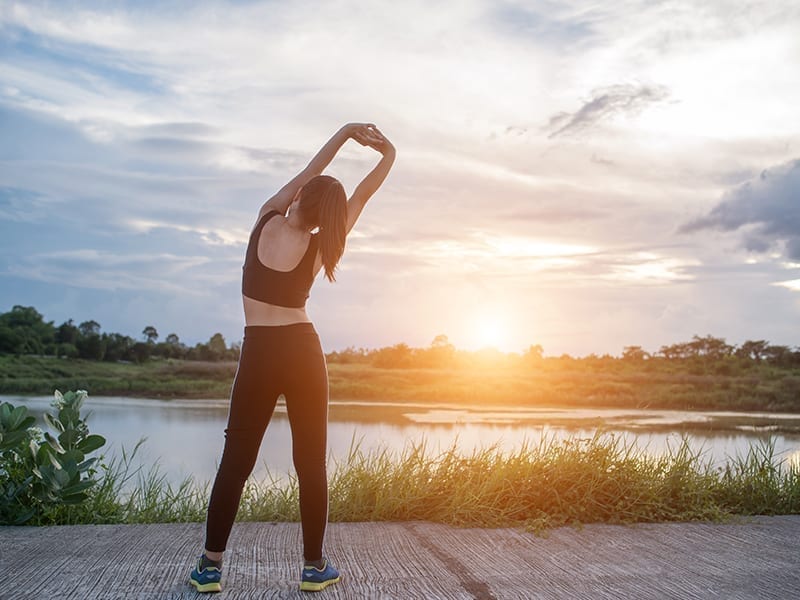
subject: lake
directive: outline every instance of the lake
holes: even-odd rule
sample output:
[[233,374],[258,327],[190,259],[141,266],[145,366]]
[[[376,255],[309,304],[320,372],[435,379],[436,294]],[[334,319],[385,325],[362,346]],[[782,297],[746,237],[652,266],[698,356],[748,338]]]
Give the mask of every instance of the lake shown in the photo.
[[[329,456],[331,461],[343,460],[355,442],[365,451],[382,448],[398,452],[411,443],[425,441],[430,452],[455,446],[466,455],[478,448],[495,445],[503,451],[513,450],[525,442],[536,445],[544,438],[557,440],[591,437],[599,428],[653,454],[659,454],[680,443],[682,435],[686,435],[692,448],[704,451],[704,458],[722,466],[730,457],[744,454],[752,443],[771,438],[780,457],[795,462],[800,462],[800,415],[792,414],[672,411],[632,409],[599,409],[509,408],[425,403],[333,401],[329,413]],[[141,438],[147,438],[137,458],[145,470],[156,464],[170,482],[177,483],[191,475],[198,481],[212,481],[223,448],[228,400],[164,400],[109,397],[88,397],[83,408],[91,432],[105,436],[109,442],[101,450],[107,457],[120,455],[123,448],[129,453]],[[291,436],[285,407],[280,401],[263,441],[254,476],[262,479],[268,471],[279,479],[291,471]],[[28,406],[43,429],[41,413],[50,408],[52,397],[0,396],[0,400]]]

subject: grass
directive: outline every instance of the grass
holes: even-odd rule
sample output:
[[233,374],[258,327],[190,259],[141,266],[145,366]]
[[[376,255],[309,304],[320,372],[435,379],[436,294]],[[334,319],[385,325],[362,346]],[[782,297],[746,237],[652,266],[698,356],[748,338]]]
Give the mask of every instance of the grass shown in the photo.
[[[611,434],[598,434],[589,439],[575,438],[561,443],[551,439],[506,454],[491,446],[466,455],[453,448],[431,455],[424,443],[411,445],[398,454],[383,450],[364,452],[354,443],[349,455],[331,469],[329,518],[331,522],[420,520],[464,526],[487,527],[522,527],[537,531],[564,524],[720,520],[737,515],[796,514],[800,509],[800,474],[796,466],[775,455],[773,444],[766,442],[752,446],[746,455],[734,458],[721,468],[704,461],[701,453],[691,451],[686,441],[658,458],[626,444]],[[173,488],[156,467],[145,473],[131,469],[131,461],[138,448],[106,467],[97,488],[85,505],[70,507],[35,524],[203,522],[210,485],[188,479]],[[236,519],[244,521],[299,521],[298,490],[296,478],[247,483]]]
[[0,356],[0,394],[27,394],[50,395],[56,389],[90,389],[93,395],[169,398],[224,398],[229,395],[237,364],[177,360],[149,361],[139,365],[130,363],[108,363],[88,360],[33,356]]
[[[760,365],[727,374],[694,373],[667,362],[632,364],[612,360],[596,365],[587,361],[555,359],[545,359],[535,364],[507,363],[476,364],[461,368],[387,369],[365,364],[329,363],[330,391],[332,400],[406,401],[534,407],[539,406],[579,407],[647,408],[656,409],[800,412],[800,371]],[[0,356],[0,394],[52,394],[54,389],[90,389],[94,396],[112,395],[163,398],[228,398],[237,364],[173,360],[150,361],[140,365],[26,356],[22,357]]]

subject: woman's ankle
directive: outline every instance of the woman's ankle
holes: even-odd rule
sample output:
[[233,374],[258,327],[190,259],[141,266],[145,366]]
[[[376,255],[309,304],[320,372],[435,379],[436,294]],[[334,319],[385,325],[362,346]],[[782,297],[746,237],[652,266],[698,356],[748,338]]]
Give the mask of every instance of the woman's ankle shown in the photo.
[[304,566],[312,566],[319,570],[320,570],[325,566],[326,560],[323,556],[321,558],[314,560],[304,560]]
[[223,552],[212,552],[205,549],[202,557],[203,563],[213,567],[221,568],[223,560]]

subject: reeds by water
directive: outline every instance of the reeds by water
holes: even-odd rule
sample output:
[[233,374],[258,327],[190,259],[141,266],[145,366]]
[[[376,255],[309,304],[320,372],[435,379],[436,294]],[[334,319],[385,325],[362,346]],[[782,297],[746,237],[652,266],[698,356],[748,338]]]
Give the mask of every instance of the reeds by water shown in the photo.
[[[686,441],[661,456],[651,455],[610,434],[600,433],[589,439],[574,438],[560,443],[551,438],[504,453],[493,445],[464,455],[454,447],[432,453],[425,442],[409,444],[400,454],[384,450],[364,451],[354,442],[348,455],[330,466],[330,522],[423,520],[464,526],[491,527],[521,526],[535,531],[562,524],[718,520],[735,515],[788,514],[800,512],[800,472],[797,465],[776,454],[770,442],[753,445],[745,455],[733,458],[720,468],[703,459],[702,452],[692,451]],[[204,521],[209,484],[188,479],[177,486],[170,485],[156,467],[145,473],[131,470],[131,458],[138,448],[108,466],[89,502],[58,517],[60,523],[146,523]],[[249,521],[298,521],[299,517],[297,480],[292,476],[284,478],[269,477],[262,482],[249,481],[244,490],[237,519]]]

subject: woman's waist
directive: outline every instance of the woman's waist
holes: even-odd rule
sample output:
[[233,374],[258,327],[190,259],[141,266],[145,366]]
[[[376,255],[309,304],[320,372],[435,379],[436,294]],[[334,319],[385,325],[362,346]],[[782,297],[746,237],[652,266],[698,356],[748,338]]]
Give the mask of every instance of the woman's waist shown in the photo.
[[243,295],[243,301],[246,326],[278,326],[289,325],[297,323],[312,323],[306,312],[304,307],[287,307],[275,305],[252,299]]

